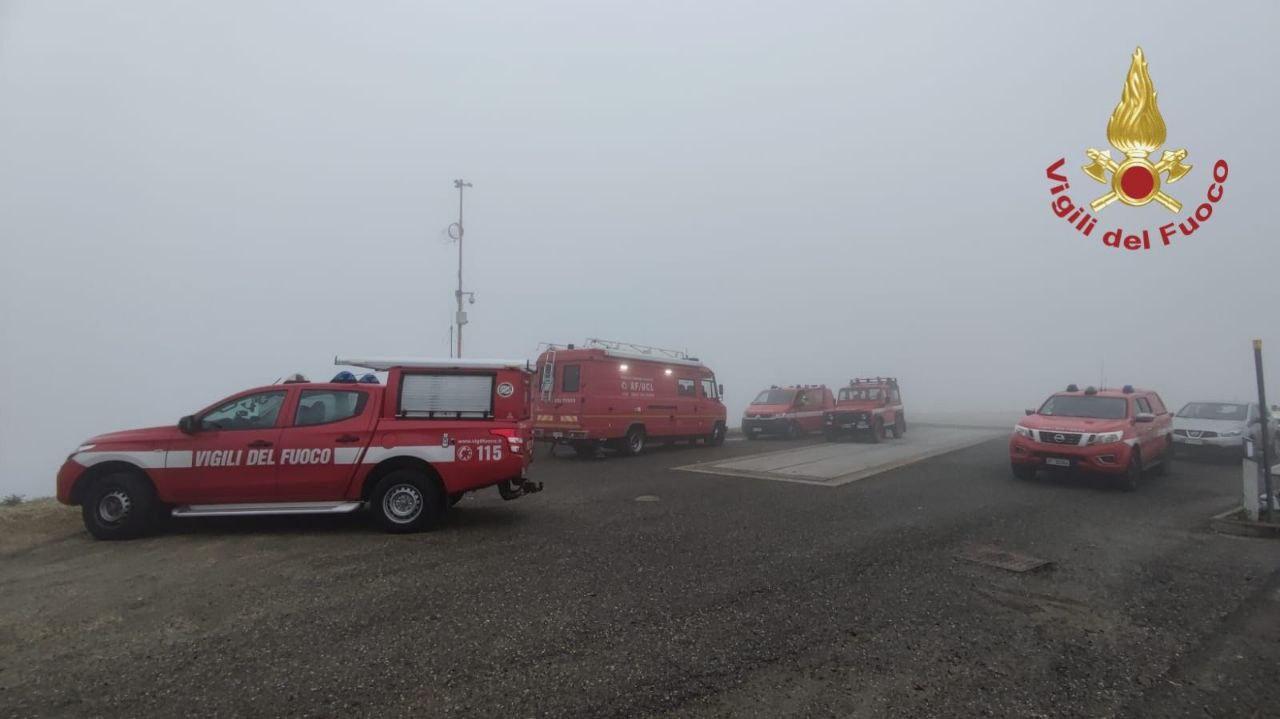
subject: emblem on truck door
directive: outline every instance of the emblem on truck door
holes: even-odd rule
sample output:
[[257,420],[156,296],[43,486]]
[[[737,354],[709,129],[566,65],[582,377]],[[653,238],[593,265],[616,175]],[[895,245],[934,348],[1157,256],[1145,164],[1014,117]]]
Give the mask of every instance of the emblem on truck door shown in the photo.
[[511,397],[514,393],[514,387],[512,383],[508,382],[502,382],[497,387],[497,395],[504,398]]

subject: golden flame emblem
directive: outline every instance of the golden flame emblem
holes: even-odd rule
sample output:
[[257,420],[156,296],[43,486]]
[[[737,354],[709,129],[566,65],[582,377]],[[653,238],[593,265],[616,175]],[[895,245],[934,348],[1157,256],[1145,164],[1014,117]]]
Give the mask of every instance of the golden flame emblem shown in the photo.
[[1093,201],[1091,206],[1095,213],[1117,200],[1132,206],[1140,206],[1156,201],[1174,213],[1183,207],[1180,202],[1161,191],[1161,176],[1165,175],[1165,182],[1171,184],[1185,176],[1192,167],[1182,162],[1188,154],[1185,149],[1164,151],[1159,162],[1153,164],[1149,158],[1166,141],[1166,127],[1157,103],[1157,96],[1142,49],[1135,49],[1120,101],[1111,114],[1107,128],[1107,138],[1110,144],[1126,156],[1120,164],[1113,160],[1109,150],[1087,149],[1086,154],[1092,163],[1083,167],[1085,173],[1100,183],[1111,185],[1111,191]]

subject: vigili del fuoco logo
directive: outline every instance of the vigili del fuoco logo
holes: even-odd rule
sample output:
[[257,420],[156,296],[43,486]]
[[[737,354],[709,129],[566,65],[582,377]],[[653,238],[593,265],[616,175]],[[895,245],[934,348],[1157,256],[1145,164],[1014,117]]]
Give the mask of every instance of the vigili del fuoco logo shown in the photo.
[[[1081,167],[1086,176],[1109,188],[1090,203],[1088,211],[1069,196],[1070,182],[1061,171],[1066,163],[1065,157],[1055,161],[1046,170],[1046,177],[1055,184],[1050,188],[1052,211],[1086,237],[1092,237],[1098,223],[1098,215],[1118,201],[1124,205],[1139,207],[1155,202],[1172,213],[1182,214],[1184,204],[1163,187],[1175,184],[1189,173],[1193,166],[1185,162],[1189,154],[1186,148],[1164,149],[1157,162],[1151,160],[1166,141],[1166,126],[1157,104],[1157,96],[1141,47],[1135,50],[1120,100],[1111,114],[1107,127],[1107,141],[1124,156],[1117,162],[1108,149],[1088,148],[1085,153],[1090,163]],[[1228,168],[1226,161],[1219,159],[1212,166],[1212,181],[1204,195],[1204,199],[1183,217],[1154,228],[1144,228],[1130,231],[1118,223],[1103,231],[1101,238],[1105,246],[1130,250],[1150,250],[1154,244],[1169,246],[1177,236],[1189,237],[1210,219],[1223,194]]]

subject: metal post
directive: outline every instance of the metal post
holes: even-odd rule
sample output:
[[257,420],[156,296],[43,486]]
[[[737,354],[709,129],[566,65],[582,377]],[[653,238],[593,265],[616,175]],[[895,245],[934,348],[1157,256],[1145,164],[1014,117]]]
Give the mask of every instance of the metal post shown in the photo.
[[455,321],[457,329],[456,338],[456,358],[462,358],[462,329],[465,322],[463,311],[463,299],[464,295],[462,274],[464,229],[463,222],[463,196],[464,188],[472,187],[472,184],[462,179],[456,179],[453,184],[459,193],[459,208],[458,221],[450,229],[450,236],[458,242],[458,286],[455,294],[456,300],[456,312]]
[[1261,424],[1259,434],[1263,472],[1263,481],[1265,496],[1265,504],[1263,510],[1263,515],[1268,522],[1273,521],[1273,488],[1271,478],[1271,461],[1269,455],[1269,407],[1266,401],[1262,355],[1262,339],[1254,339],[1253,344]]

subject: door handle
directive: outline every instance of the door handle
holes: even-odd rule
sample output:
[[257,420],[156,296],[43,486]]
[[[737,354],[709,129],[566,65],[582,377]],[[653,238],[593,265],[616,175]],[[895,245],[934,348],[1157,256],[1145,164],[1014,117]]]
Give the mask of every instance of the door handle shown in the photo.
[[336,438],[335,441],[341,443],[348,443],[360,441],[358,435],[349,434],[345,434]]
[[251,448],[261,448],[272,447],[273,443],[269,441],[265,440],[256,440],[246,445]]

